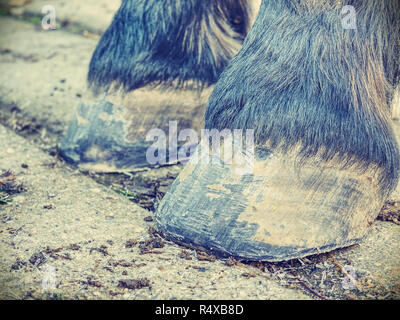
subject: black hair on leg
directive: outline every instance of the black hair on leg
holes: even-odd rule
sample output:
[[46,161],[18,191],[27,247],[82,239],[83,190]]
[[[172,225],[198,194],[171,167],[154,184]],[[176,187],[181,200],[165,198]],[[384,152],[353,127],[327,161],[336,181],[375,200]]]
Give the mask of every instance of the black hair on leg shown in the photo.
[[203,87],[215,83],[228,62],[239,49],[249,28],[249,14],[247,6],[247,0],[124,0],[119,10],[116,14],[111,24],[102,37],[93,55],[90,65],[88,80],[90,85],[95,91],[108,90],[111,85],[123,88],[126,92],[151,84],[172,85],[182,87],[187,84]]
[[[303,160],[321,153],[324,161],[339,157],[344,165],[359,165],[367,168],[371,163],[380,167],[382,192],[389,194],[397,184],[399,176],[399,151],[390,122],[390,110],[388,97],[392,95],[394,86],[399,79],[400,0],[364,0],[340,1],[340,7],[337,1],[291,0],[263,0],[256,22],[245,41],[242,49],[223,72],[211,96],[206,115],[206,129],[255,129],[257,144],[267,143],[272,148],[286,152],[301,144],[300,155]],[[345,5],[354,5],[357,15],[357,30],[343,29],[341,21],[341,8]]]

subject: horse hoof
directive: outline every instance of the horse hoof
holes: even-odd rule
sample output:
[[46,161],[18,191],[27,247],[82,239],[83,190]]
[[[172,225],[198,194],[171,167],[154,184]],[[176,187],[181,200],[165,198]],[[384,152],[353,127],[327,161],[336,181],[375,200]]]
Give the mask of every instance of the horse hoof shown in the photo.
[[[147,154],[155,141],[147,141],[146,137],[151,129],[160,129],[168,135],[170,121],[176,121],[178,130],[190,128],[199,132],[203,125],[203,117],[208,99],[212,88],[207,88],[201,91],[186,89],[179,90],[145,89],[140,89],[124,94],[119,92],[107,95],[99,99],[92,99],[79,105],[66,133],[59,146],[60,155],[68,162],[78,166],[83,169],[98,172],[115,172],[132,171],[146,167],[158,166],[159,163],[149,163]],[[176,159],[175,153],[177,148],[171,148],[167,146],[165,151],[158,148],[156,152],[165,152],[166,156],[165,164],[171,164],[168,159]]]
[[264,261],[283,261],[321,253],[352,245],[360,241],[379,213],[385,199],[378,186],[379,169],[370,167],[362,169],[358,166],[343,167],[338,161],[325,162],[317,157],[302,162],[294,155],[271,152],[268,148],[256,148],[252,172],[238,170],[239,166],[232,160],[230,164],[218,156],[204,157],[206,147],[202,146],[197,149],[196,156],[186,166],[160,204],[156,214],[157,228],[167,239],[205,249],[219,256],[232,256],[242,259]]

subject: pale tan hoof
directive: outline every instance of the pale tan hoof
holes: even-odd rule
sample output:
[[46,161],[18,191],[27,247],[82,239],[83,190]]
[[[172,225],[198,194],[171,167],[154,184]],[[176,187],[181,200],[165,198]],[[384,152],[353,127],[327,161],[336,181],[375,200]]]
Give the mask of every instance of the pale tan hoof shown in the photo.
[[218,255],[228,255],[251,260],[278,261],[287,260],[325,252],[355,244],[361,240],[379,213],[385,199],[378,186],[378,169],[371,167],[363,171],[354,166],[343,169],[337,161],[325,162],[316,157],[301,163],[293,154],[273,153],[267,148],[257,147],[253,171],[243,170],[233,161],[231,165],[214,154],[211,161],[202,161],[205,155],[200,156],[206,147],[202,146],[198,151],[199,157],[193,159],[184,169],[160,204],[156,215],[158,229],[169,239],[207,249]]

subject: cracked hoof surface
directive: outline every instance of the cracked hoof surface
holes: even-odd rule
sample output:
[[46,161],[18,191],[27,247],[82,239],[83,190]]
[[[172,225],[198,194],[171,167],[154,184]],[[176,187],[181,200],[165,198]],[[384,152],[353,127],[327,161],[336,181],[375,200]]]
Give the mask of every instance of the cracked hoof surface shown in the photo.
[[199,160],[193,159],[184,169],[160,204],[157,213],[157,226],[166,238],[177,242],[186,243],[212,251],[219,255],[227,255],[252,260],[275,261],[288,260],[329,251],[357,243],[364,237],[370,225],[375,220],[384,201],[377,184],[377,171],[371,168],[362,172],[353,167],[343,168],[333,161],[327,163],[316,157],[299,165],[295,156],[273,153],[266,148],[257,148],[253,172],[243,174],[236,165],[227,163],[218,156],[212,156],[210,161],[203,161],[202,147],[197,150]]

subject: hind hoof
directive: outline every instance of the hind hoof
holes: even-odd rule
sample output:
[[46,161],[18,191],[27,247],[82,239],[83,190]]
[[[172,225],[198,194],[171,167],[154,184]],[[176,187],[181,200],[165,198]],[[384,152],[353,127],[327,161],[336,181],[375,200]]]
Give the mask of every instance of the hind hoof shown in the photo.
[[343,168],[332,160],[330,164],[315,157],[298,167],[295,156],[273,153],[268,148],[257,148],[253,172],[242,174],[234,164],[225,163],[219,156],[212,156],[213,161],[203,161],[204,145],[197,150],[198,158],[191,161],[184,169],[160,204],[156,215],[157,227],[168,239],[206,249],[219,256],[232,256],[243,259],[265,261],[282,261],[317,254],[352,245],[360,241],[379,213],[385,199],[381,194],[378,185],[378,172],[372,168],[362,171],[354,167]]
[[83,169],[99,172],[113,172],[125,169],[132,169],[142,167],[146,165],[146,148],[149,146],[143,141],[129,141],[124,130],[125,122],[121,116],[124,112],[123,109],[105,100],[101,100],[92,105],[84,104],[79,105],[73,120],[71,121],[68,129],[64,137],[59,146],[60,155],[68,162],[78,166]]
[[[130,171],[160,165],[149,163],[146,152],[150,152],[154,141],[146,141],[146,136],[151,129],[160,129],[168,135],[170,121],[177,121],[178,130],[189,128],[199,131],[203,124],[203,117],[211,88],[200,91],[187,89],[183,90],[139,89],[126,94],[116,93],[107,96],[94,102],[83,103],[79,105],[66,133],[59,146],[60,155],[68,162],[78,166],[83,169],[99,172],[117,172]],[[165,164],[171,164],[169,159],[176,159],[175,148],[167,149],[161,151],[166,154]]]

